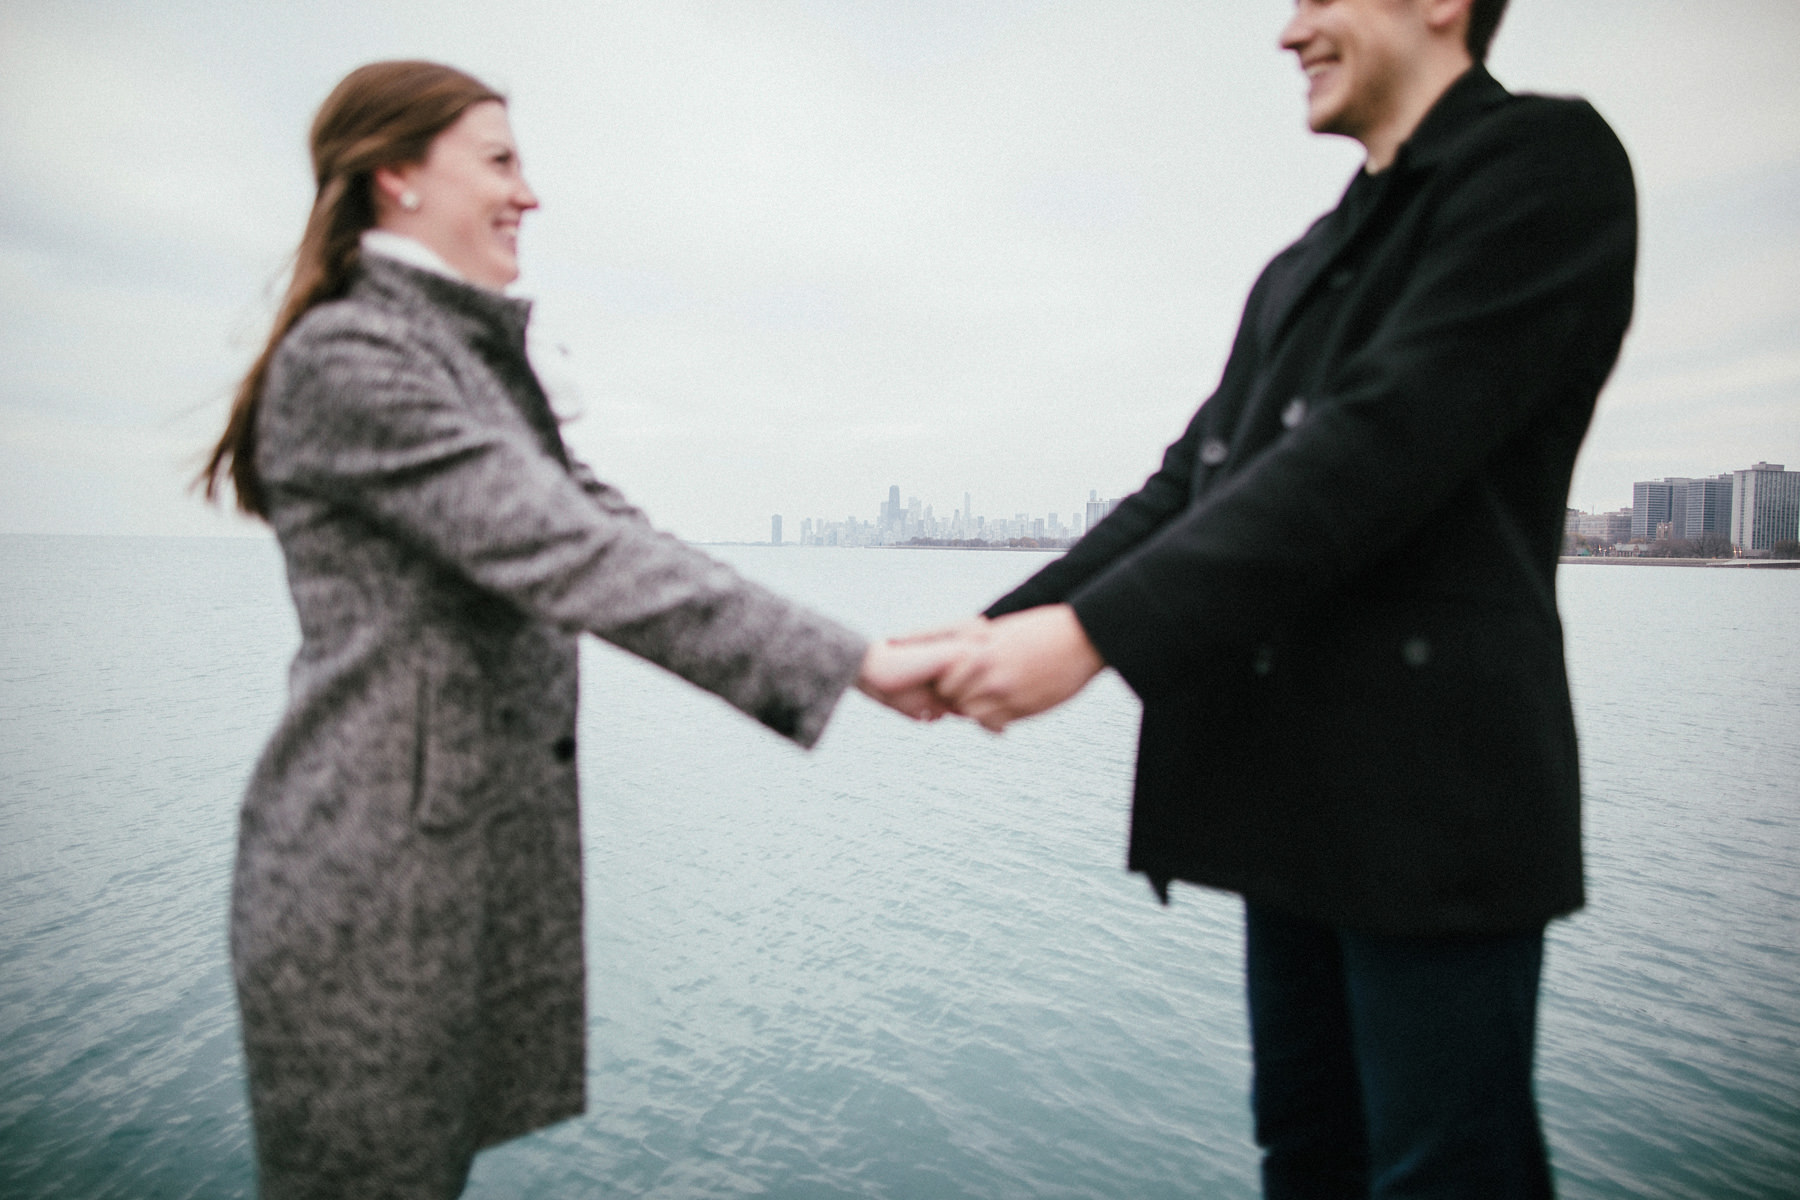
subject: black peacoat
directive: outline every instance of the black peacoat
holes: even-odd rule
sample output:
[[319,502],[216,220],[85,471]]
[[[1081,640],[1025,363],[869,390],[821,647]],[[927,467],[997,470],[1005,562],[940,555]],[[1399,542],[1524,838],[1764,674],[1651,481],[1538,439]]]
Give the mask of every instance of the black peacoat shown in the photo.
[[1510,94],[1477,65],[1445,92],[1386,172],[1357,175],[1339,206],[1270,263],[1252,290],[1221,381],[1151,478],[1069,552],[990,608],[990,616],[1062,601],[1144,703],[1129,858],[1165,899],[1171,879],[1209,885],[1341,927],[1407,935],[1527,929],[1582,904],[1578,762],[1553,583],[1569,481],[1577,451],[1630,319],[1636,247],[1635,193],[1628,159],[1613,132],[1585,101]]

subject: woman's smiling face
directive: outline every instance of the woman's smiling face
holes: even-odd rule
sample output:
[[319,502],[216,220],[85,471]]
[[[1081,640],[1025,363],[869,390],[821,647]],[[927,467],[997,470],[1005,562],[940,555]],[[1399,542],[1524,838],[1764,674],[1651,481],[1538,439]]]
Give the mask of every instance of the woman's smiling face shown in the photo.
[[[473,105],[432,141],[423,162],[381,169],[376,175],[380,227],[418,240],[471,282],[497,290],[518,278],[518,234],[523,213],[537,207],[539,202],[526,183],[504,104],[486,100]],[[409,193],[416,203],[410,206],[401,198]]]

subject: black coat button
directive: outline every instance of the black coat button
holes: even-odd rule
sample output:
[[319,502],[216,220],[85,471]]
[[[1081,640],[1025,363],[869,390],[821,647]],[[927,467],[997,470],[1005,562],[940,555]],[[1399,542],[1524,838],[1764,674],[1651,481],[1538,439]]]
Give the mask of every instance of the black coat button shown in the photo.
[[1432,657],[1432,648],[1430,642],[1423,637],[1412,637],[1404,641],[1400,648],[1401,660],[1408,666],[1416,669],[1426,666]]
[[1290,429],[1296,428],[1305,418],[1308,406],[1304,397],[1294,396],[1284,408],[1280,416],[1281,423],[1285,428]]
[[576,754],[576,738],[566,735],[557,739],[551,747],[553,755],[558,762],[566,763],[572,761]]
[[1206,438],[1201,447],[1199,457],[1202,464],[1208,466],[1217,466],[1223,463],[1229,455],[1229,448],[1225,442],[1217,438]]

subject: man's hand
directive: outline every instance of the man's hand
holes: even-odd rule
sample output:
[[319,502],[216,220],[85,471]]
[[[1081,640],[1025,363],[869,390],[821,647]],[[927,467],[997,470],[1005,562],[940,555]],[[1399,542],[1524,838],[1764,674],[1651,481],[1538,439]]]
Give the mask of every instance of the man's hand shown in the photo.
[[1106,665],[1068,604],[1055,604],[1031,609],[994,619],[950,642],[962,651],[936,681],[935,689],[942,701],[997,734],[1011,721],[1042,712],[1069,699]]

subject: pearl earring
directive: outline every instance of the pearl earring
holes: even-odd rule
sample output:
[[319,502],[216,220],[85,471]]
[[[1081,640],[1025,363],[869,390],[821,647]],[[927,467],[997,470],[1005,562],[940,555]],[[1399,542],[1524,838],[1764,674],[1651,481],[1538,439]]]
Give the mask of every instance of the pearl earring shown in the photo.
[[402,192],[398,198],[398,202],[401,208],[409,212],[416,212],[420,207],[420,200],[417,194],[410,189]]

